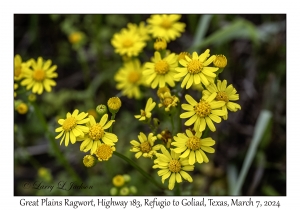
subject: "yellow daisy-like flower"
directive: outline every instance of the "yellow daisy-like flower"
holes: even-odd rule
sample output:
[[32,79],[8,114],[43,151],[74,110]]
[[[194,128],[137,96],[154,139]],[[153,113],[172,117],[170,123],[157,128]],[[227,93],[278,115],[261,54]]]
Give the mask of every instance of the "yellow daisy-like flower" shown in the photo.
[[187,129],[186,134],[182,133],[178,133],[174,138],[175,142],[170,143],[177,148],[173,151],[182,155],[178,156],[181,158],[188,158],[189,160],[189,164],[192,165],[197,161],[199,163],[203,163],[203,160],[206,164],[209,160],[204,152],[213,153],[215,152],[214,148],[209,147],[215,145],[215,141],[211,138],[210,137],[202,139],[200,138],[202,134],[203,133],[199,132],[194,135],[191,131]]
[[90,119],[85,117],[87,117],[88,113],[82,112],[79,115],[79,110],[75,109],[73,113],[68,112],[66,115],[66,119],[60,119],[59,118],[58,123],[62,126],[56,129],[55,128],[55,132],[61,132],[54,138],[56,139],[61,138],[60,145],[62,144],[63,140],[65,140],[65,146],[68,146],[70,140],[72,144],[74,144],[79,136],[84,136],[84,134],[88,132],[88,127],[81,125],[90,121]]
[[113,39],[112,37],[111,43],[115,49],[115,52],[123,56],[125,55],[129,57],[136,56],[139,54],[146,45],[146,43],[144,41],[136,31],[137,30],[134,30],[122,29],[120,33],[118,33],[114,34]]
[[190,165],[188,160],[187,158],[181,159],[183,158],[179,158],[180,154],[175,153],[172,149],[170,154],[165,147],[161,147],[161,152],[163,153],[156,153],[157,159],[153,161],[155,165],[153,167],[154,169],[159,168],[158,175],[162,177],[162,182],[163,184],[165,180],[170,177],[169,182],[168,188],[171,190],[175,187],[175,182],[180,183],[182,182],[182,178],[190,182],[194,181],[193,180],[192,177],[185,171],[193,171],[194,169],[194,165]]
[[100,143],[100,144],[95,152],[96,156],[97,156],[99,161],[105,161],[109,160],[112,156],[113,152],[117,149],[115,147],[111,145],[103,144]]
[[26,88],[27,90],[31,88],[33,93],[42,94],[42,93],[44,89],[48,92],[52,90],[51,86],[56,86],[56,82],[51,78],[55,78],[58,76],[56,72],[54,72],[57,68],[56,64],[51,67],[52,61],[50,60],[46,60],[48,61],[44,62],[42,57],[38,57],[37,62],[34,60],[32,60],[32,66],[31,64],[32,69],[26,68],[28,69],[24,69],[23,74],[24,72],[24,78],[21,83],[21,85],[26,86],[28,86]]
[[32,60],[33,59],[31,59],[26,62],[22,62],[22,60],[21,56],[17,54],[16,56],[15,54],[14,61],[14,80],[17,81],[21,80],[23,77],[23,70],[29,68],[31,64]]
[[144,121],[151,118],[152,114],[151,112],[154,108],[156,104],[157,103],[152,101],[154,100],[151,98],[150,97],[147,101],[146,105],[145,110],[140,110],[141,114],[139,115],[135,115],[133,116],[137,119],[139,119],[139,121]]
[[148,138],[147,137],[143,132],[140,132],[140,135],[138,135],[139,142],[135,140],[130,141],[130,143],[134,146],[129,150],[132,152],[136,152],[135,157],[138,158],[142,156],[146,158],[152,158],[156,153],[156,151],[160,149],[161,145],[155,145],[154,147],[154,143],[157,139],[157,137],[152,134],[154,133],[149,133]]
[[149,32],[149,26],[145,24],[146,23],[142,21],[139,25],[132,23],[128,23],[127,26],[129,30],[132,30],[136,32],[140,36],[141,40],[146,41],[150,39]]
[[235,101],[239,100],[239,95],[236,90],[233,86],[232,84],[228,86],[227,85],[227,80],[222,80],[224,81],[218,80],[216,85],[213,83],[212,83],[206,87],[207,89],[208,90],[203,90],[203,99],[206,99],[210,97],[213,93],[217,93],[216,97],[215,95],[215,100],[218,101],[224,101],[226,105],[222,106],[222,110],[226,112],[226,115],[223,116],[224,120],[227,120],[228,118],[228,109],[233,112],[235,112],[241,109],[241,106],[238,104],[230,101]]
[[188,111],[186,112],[181,114],[179,118],[191,118],[185,122],[185,126],[190,126],[194,123],[194,130],[197,132],[201,132],[205,130],[207,124],[210,130],[214,132],[216,129],[212,121],[213,121],[220,124],[221,120],[220,116],[223,116],[227,113],[223,110],[218,109],[225,105],[225,101],[216,101],[214,100],[217,94],[218,93],[213,93],[211,96],[206,99],[202,99],[198,102],[189,95],[187,94],[186,93],[185,98],[189,104],[183,104],[181,105],[182,109]]
[[89,115],[89,121],[86,125],[88,128],[88,133],[83,137],[84,138],[77,141],[83,141],[80,146],[80,151],[87,152],[90,150],[91,155],[95,153],[97,149],[101,144],[101,141],[107,145],[111,146],[116,144],[115,143],[119,140],[115,134],[104,131],[109,128],[115,121],[116,120],[111,120],[107,122],[108,118],[108,114],[104,114],[101,119],[99,123],[96,123],[95,118],[91,115]]
[[113,177],[112,182],[115,187],[120,187],[124,185],[125,184],[125,180],[123,176],[124,175],[117,175]]
[[175,68],[178,73],[174,77],[179,79],[184,77],[181,86],[183,89],[186,85],[186,89],[190,88],[193,84],[198,84],[202,83],[205,85],[207,85],[212,82],[216,76],[215,72],[219,69],[216,67],[208,67],[208,65],[212,63],[215,60],[216,56],[214,55],[210,57],[209,50],[207,49],[206,51],[199,56],[198,56],[197,52],[193,52],[192,57],[192,58],[185,56],[185,59],[182,59],[178,62],[184,67],[179,67]]
[[160,37],[163,38],[168,42],[172,41],[181,36],[181,35],[185,30],[185,23],[178,22],[178,21],[181,17],[181,15],[173,14],[167,15],[169,14],[164,14],[160,15],[151,15],[147,20],[147,21],[149,25],[149,31],[155,39]]
[[149,78],[146,79],[146,83],[150,84],[153,89],[157,87],[157,86],[162,87],[166,86],[166,83],[172,87],[176,86],[175,85],[174,75],[176,74],[175,68],[178,66],[177,55],[174,53],[171,54],[162,59],[160,53],[156,51],[154,54],[153,62],[147,62],[145,65],[145,71],[142,73]]
[[143,72],[143,67],[142,67],[140,62],[137,58],[128,62],[124,63],[124,66],[118,70],[119,71],[115,74],[114,78],[117,83],[116,88],[123,91],[121,92],[129,98],[141,99],[141,92],[139,86],[143,84],[144,83]]
[[158,104],[159,107],[165,107],[165,111],[167,112],[170,111],[171,108],[177,106],[177,102],[179,102],[178,96],[177,98],[175,95],[171,95],[171,93],[170,92],[166,92],[160,96],[163,96],[160,99],[161,103]]

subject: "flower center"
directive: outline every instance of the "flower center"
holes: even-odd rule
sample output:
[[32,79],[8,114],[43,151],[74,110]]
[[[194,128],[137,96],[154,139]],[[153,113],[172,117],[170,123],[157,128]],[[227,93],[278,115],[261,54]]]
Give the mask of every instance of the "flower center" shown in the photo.
[[227,103],[229,100],[227,95],[226,92],[222,91],[221,91],[217,93],[216,100],[219,101],[225,101]]
[[69,131],[73,129],[77,124],[76,118],[71,116],[72,117],[67,118],[64,122],[62,126],[65,131]]
[[166,74],[169,70],[169,66],[167,62],[163,60],[161,60],[155,63],[155,72],[158,74]]
[[143,153],[147,153],[151,151],[152,148],[148,141],[141,143],[140,148]]
[[161,27],[162,27],[166,29],[167,29],[171,28],[172,24],[171,21],[167,20],[169,19],[164,19],[161,23]]
[[101,144],[96,151],[96,153],[95,153],[98,158],[102,160],[107,160],[112,156],[113,152],[112,148],[108,145],[104,144]]
[[133,71],[129,73],[128,77],[128,81],[131,83],[135,83],[139,80],[141,75],[139,75],[141,74],[135,71]]
[[170,171],[175,173],[180,171],[181,169],[181,165],[179,161],[178,160],[174,160],[174,159],[170,161],[169,165],[169,169]]
[[199,60],[192,60],[188,63],[187,68],[188,72],[192,74],[196,74],[200,72],[201,72],[201,71],[203,67],[202,61],[201,63]]
[[194,105],[194,110],[198,116],[199,115],[201,117],[205,117],[209,115],[211,111],[211,108],[208,102],[201,100],[195,107]]
[[36,69],[33,73],[33,77],[35,80],[39,82],[44,80],[45,78],[45,71],[41,69]]
[[101,125],[100,124],[96,124],[96,125],[91,126],[89,130],[89,135],[91,139],[96,140],[102,139],[102,137],[103,137],[105,133]]
[[172,104],[173,100],[171,97],[168,97],[163,100],[163,105],[166,107],[168,107],[168,105]]
[[133,43],[131,39],[127,39],[123,41],[123,46],[124,48],[128,48],[133,46]]
[[195,136],[193,136],[189,138],[186,143],[186,146],[190,149],[194,151],[200,149],[201,143],[199,138]]
[[15,66],[14,72],[14,76],[18,77],[21,73],[21,68],[22,70],[21,66],[17,66],[16,68]]

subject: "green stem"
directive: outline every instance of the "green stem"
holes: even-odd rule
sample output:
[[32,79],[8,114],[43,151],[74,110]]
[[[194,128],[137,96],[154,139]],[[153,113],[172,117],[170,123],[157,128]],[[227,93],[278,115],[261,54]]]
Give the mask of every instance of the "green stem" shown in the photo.
[[52,149],[53,147],[54,153],[56,157],[68,172],[69,174],[73,176],[74,179],[78,182],[82,182],[81,179],[71,166],[66,159],[62,154],[58,146],[55,141],[55,139],[52,133],[50,132],[49,132],[46,120],[44,116],[41,112],[37,105],[34,103],[32,103],[33,106],[36,114],[40,121],[45,131],[46,135],[46,137],[49,139]]
[[133,161],[120,153],[119,153],[115,151],[114,154],[116,155],[131,165],[135,168],[145,177],[155,185],[162,190],[165,190],[165,187],[157,182],[146,172],[138,165]]
[[171,120],[172,132],[173,136],[174,134],[174,123],[173,114],[170,115]]
[[[114,120],[116,115],[115,113],[112,113],[111,120]],[[113,123],[109,129],[109,132],[112,133]]]

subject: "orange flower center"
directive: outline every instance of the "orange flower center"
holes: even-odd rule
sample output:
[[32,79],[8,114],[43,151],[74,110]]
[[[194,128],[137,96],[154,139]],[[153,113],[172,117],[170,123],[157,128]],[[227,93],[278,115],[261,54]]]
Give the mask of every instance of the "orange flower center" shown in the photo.
[[96,124],[96,125],[91,126],[89,130],[89,134],[90,138],[96,141],[97,140],[102,139],[102,137],[103,137],[105,133],[101,125],[100,124]]
[[208,102],[207,102],[203,100],[201,100],[195,107],[194,105],[194,110],[197,115],[201,117],[207,117],[211,112],[211,108]]
[[35,71],[34,69],[33,75],[33,79],[39,82],[43,81],[44,80],[46,75],[44,70],[40,69],[36,69]]
[[194,151],[200,149],[201,143],[199,138],[195,136],[193,136],[189,138],[186,143],[186,146],[190,149]]
[[155,68],[154,68],[156,73],[159,74],[163,75],[167,73],[169,70],[169,66],[167,62],[163,60],[161,60],[155,63]]
[[140,79],[141,75],[139,72],[135,71],[131,71],[128,75],[128,81],[131,83],[135,83]]
[[129,48],[133,46],[133,43],[131,39],[127,39],[122,42],[124,43],[122,43],[124,48]]
[[174,160],[174,159],[170,161],[169,166],[169,170],[174,173],[179,172],[180,172],[181,168],[181,165],[179,161],[178,160]]
[[146,142],[141,143],[140,148],[143,153],[147,153],[151,151],[152,148],[149,142],[148,141],[144,141]]
[[64,130],[65,131],[69,131],[73,129],[77,124],[76,118],[71,116],[72,117],[67,118],[64,122],[62,126]]
[[201,62],[198,60],[191,60],[187,65],[187,69],[190,74],[198,74],[203,69],[203,65],[202,62]]

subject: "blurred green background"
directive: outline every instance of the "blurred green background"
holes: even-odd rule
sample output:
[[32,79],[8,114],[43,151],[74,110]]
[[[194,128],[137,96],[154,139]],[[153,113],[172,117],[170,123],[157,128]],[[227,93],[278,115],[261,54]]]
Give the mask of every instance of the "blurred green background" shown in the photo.
[[[211,50],[211,54],[225,54],[229,63],[219,78],[225,79],[236,88],[240,97],[239,103],[243,109],[235,113],[229,113],[229,119],[217,125],[217,132],[209,134],[216,141],[215,154],[209,154],[210,163],[206,164],[197,164],[193,173],[194,183],[182,183],[182,195],[233,195],[239,175],[242,169],[247,152],[251,146],[260,113],[268,113],[271,118],[265,121],[266,127],[262,130],[252,164],[246,174],[239,195],[281,195],[286,196],[286,14],[223,14],[213,15],[183,14],[180,21],[186,23],[186,29],[182,36],[169,44],[167,48],[176,53],[183,51],[202,53],[207,48]],[[37,103],[48,124],[48,130],[53,131],[58,126],[57,121],[76,108],[86,112],[94,109],[100,103],[106,104],[107,100],[120,92],[115,88],[116,83],[112,78],[122,65],[122,58],[115,53],[110,41],[112,36],[130,23],[138,23],[149,18],[150,14],[128,14],[84,15],[74,14],[60,15],[36,14],[32,15],[14,14],[14,55],[19,54],[24,61],[41,56],[45,59],[50,59],[57,67],[58,78],[54,79],[58,84],[51,93],[45,93],[37,97]],[[43,183],[47,185],[56,185],[60,181],[73,182],[73,178],[58,160],[41,124],[33,111],[34,107],[30,107],[29,111],[25,116],[14,112],[14,195],[108,195],[112,186],[112,178],[118,174],[129,174],[131,178],[130,185],[136,186],[138,195],[173,195],[173,191],[162,191],[153,185],[131,166],[115,155],[107,162],[102,162],[91,168],[85,168],[81,161],[85,154],[79,151],[79,145],[60,146],[60,151],[85,185],[93,186],[93,190],[72,190],[68,191],[57,189],[50,190],[25,187],[25,183]],[[143,109],[147,98],[143,98],[138,101],[121,96],[122,106],[117,116],[114,131],[118,138],[117,151],[134,160],[134,154],[129,152],[131,139],[137,139],[137,135],[146,128],[132,116]],[[135,161],[159,182],[161,182],[156,170],[151,169],[153,163],[151,160],[139,159]],[[69,33],[79,31],[85,35],[83,41],[77,45],[71,44],[68,39]],[[144,52],[149,56],[146,61],[154,54],[149,42]],[[28,94],[19,93],[15,99],[27,100]],[[48,168],[49,172],[47,176],[41,172],[40,167]],[[57,146],[60,140],[56,140]]]

